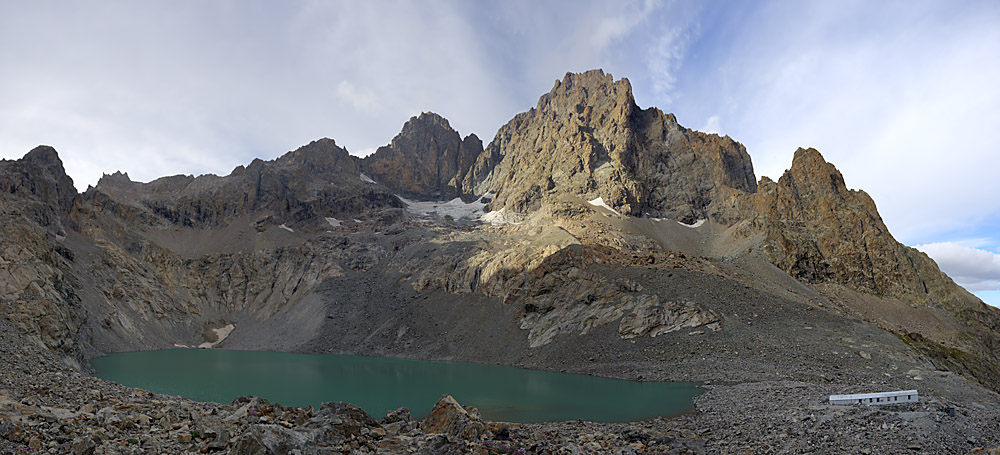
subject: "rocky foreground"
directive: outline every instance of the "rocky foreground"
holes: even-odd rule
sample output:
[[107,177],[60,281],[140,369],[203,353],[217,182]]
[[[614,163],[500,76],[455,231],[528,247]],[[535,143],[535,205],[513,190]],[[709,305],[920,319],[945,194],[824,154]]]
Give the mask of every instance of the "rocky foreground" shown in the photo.
[[[320,409],[287,407],[256,397],[239,398],[230,404],[205,403],[129,388],[89,376],[59,362],[50,351],[25,342],[5,321],[0,320],[0,449],[2,453],[99,454],[177,453],[262,454],[362,454],[366,453],[475,454],[804,453],[1000,453],[1000,400],[990,392],[974,397],[964,378],[945,372],[926,372],[924,380],[934,392],[919,403],[881,407],[831,406],[824,401],[834,386],[790,380],[706,385],[706,393],[696,399],[696,409],[686,415],[628,423],[565,422],[522,424],[483,421],[474,407],[463,407],[448,395],[442,398],[427,417],[416,421],[405,408],[394,411],[379,419],[348,403],[325,403]],[[875,384],[876,378],[857,378]],[[963,400],[961,405],[943,397]]]

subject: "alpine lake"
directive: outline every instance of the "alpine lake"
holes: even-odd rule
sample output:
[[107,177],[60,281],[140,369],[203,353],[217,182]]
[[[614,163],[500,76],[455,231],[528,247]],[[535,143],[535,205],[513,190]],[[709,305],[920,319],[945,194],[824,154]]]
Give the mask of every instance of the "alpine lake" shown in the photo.
[[478,407],[484,419],[520,423],[575,420],[579,419],[603,422],[625,422],[683,413],[691,409],[693,397],[701,392],[697,383],[677,382],[640,382],[483,364],[424,361],[378,357],[205,349],[175,349],[119,353],[93,359],[92,365],[100,378],[159,393],[183,396],[194,400],[228,403],[241,396],[258,396],[280,405],[318,408],[323,401],[346,401],[361,407],[377,419],[390,410],[407,406],[415,418],[424,417],[443,394],[451,394],[460,404]]

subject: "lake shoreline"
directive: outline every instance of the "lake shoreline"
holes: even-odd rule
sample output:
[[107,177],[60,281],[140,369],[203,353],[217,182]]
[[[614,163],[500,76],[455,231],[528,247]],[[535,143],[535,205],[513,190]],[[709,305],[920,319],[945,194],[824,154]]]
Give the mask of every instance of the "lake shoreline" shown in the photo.
[[486,419],[524,423],[561,421],[579,419],[603,422],[626,422],[681,414],[694,408],[692,398],[701,392],[696,382],[642,382],[497,365],[331,354],[310,354],[214,349],[171,349],[112,354],[90,360],[98,377],[155,392],[181,396],[200,401],[228,403],[241,396],[253,395],[286,405],[319,408],[323,401],[349,401],[376,416],[405,405],[415,417],[423,417],[440,396],[450,393],[467,405],[477,406]]
[[[490,453],[486,441],[507,441],[534,453],[596,450],[602,453],[711,453],[776,452],[788,447],[791,452],[822,451],[840,453],[895,453],[899,452],[964,453],[977,446],[995,447],[1000,430],[1000,403],[995,394],[979,392],[958,375],[930,370],[922,372],[921,403],[881,407],[829,406],[827,394],[844,391],[841,383],[857,383],[850,391],[861,391],[886,381],[879,370],[863,376],[845,372],[838,381],[782,379],[726,383],[712,382],[704,386],[707,391],[695,398],[695,410],[680,416],[617,424],[573,421],[533,424],[482,423],[486,431],[477,438],[426,432],[417,424],[379,423],[344,439],[336,446],[357,453]],[[293,435],[314,433],[317,415],[330,421],[350,422],[350,415],[304,414],[302,408],[254,415],[237,412],[247,403],[225,404],[203,403],[167,395],[154,394],[88,376],[62,363],[52,352],[25,341],[0,319],[0,451],[17,453],[33,446],[52,453],[116,453],[197,452],[242,454],[262,444],[297,443]],[[301,453],[317,453],[315,439],[302,445]],[[891,436],[862,439],[874,434]],[[954,408],[954,416],[949,416],[948,407]]]

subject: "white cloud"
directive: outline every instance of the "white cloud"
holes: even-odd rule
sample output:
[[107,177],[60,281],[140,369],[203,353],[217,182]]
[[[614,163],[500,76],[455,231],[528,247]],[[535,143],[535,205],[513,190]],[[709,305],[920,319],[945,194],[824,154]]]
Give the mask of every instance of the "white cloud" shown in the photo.
[[339,83],[336,90],[337,96],[351,104],[357,109],[369,113],[376,113],[381,109],[374,93],[368,90],[358,88],[348,81],[344,80]]
[[649,48],[647,59],[647,69],[652,80],[652,87],[654,95],[666,106],[672,104],[677,77],[683,62],[687,38],[681,29],[672,29],[666,31],[655,41],[655,45]]
[[652,104],[673,109],[682,125],[717,114],[726,120],[726,133],[746,145],[759,176],[779,177],[789,166],[795,148],[814,146],[842,171],[850,187],[863,189],[873,196],[887,225],[903,243],[926,243],[942,238],[942,234],[1000,215],[1000,200],[988,190],[1000,165],[996,135],[989,134],[1000,121],[1000,45],[1000,4],[986,2],[955,5],[932,2],[791,2],[775,1],[728,9],[705,7],[699,17],[701,28],[689,41],[675,80],[648,89],[667,92]]
[[950,276],[959,284],[972,292],[992,290],[1000,290],[1000,254],[986,250],[965,246],[950,242],[941,242],[921,245],[915,247],[924,252],[934,259],[942,270]]
[[722,135],[721,121],[719,115],[713,115],[708,118],[704,126],[700,130],[706,133],[712,133]]
[[[633,35],[662,7],[656,0],[612,2],[577,2],[574,6],[534,1],[506,1],[493,4],[458,1],[411,3],[304,1],[291,6],[266,3],[236,6],[227,2],[169,5],[164,3],[74,2],[17,5],[0,2],[0,69],[0,109],[0,158],[18,158],[39,143],[55,145],[80,190],[96,182],[101,173],[121,169],[140,181],[171,174],[225,173],[256,158],[270,159],[319,137],[330,137],[353,152],[372,150],[387,143],[414,112],[433,111],[445,116],[461,134],[475,133],[488,143],[497,129],[517,113],[526,110],[566,72],[602,67],[610,71],[622,56],[617,47],[642,39]],[[46,24],[45,34],[36,31],[39,23]]]
[[609,14],[602,14],[597,19],[596,25],[588,29],[589,41],[592,47],[601,50],[605,49],[610,45],[626,36],[636,27],[645,20],[657,9],[661,6],[661,2],[653,0],[647,0],[635,8],[630,8],[628,3],[625,3],[626,7]]

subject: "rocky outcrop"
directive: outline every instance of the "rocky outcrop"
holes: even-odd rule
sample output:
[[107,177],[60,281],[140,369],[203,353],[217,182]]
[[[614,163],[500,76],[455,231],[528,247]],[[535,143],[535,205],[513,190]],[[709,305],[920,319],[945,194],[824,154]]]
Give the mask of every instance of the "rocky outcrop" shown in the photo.
[[761,180],[758,193],[744,200],[743,217],[748,224],[765,235],[765,250],[771,262],[792,276],[810,283],[835,282],[866,293],[905,298],[915,302],[949,306],[949,310],[957,310],[979,301],[958,288],[925,254],[901,244],[894,239],[879,215],[874,201],[865,191],[848,189],[840,172],[815,149],[800,149],[795,152],[792,165],[776,183],[766,178]]
[[[1000,379],[1000,359],[995,348],[1000,345],[1000,314],[957,285],[925,254],[896,241],[883,222],[871,197],[865,191],[848,189],[841,173],[816,150],[800,148],[795,152],[792,165],[776,183],[766,178],[761,180],[758,193],[741,199],[744,223],[764,235],[764,250],[772,263],[793,277],[808,283],[835,283],[863,293],[899,299],[913,307],[924,306],[936,309],[936,316],[947,325],[959,325],[966,336],[919,335],[905,339],[909,344],[939,362],[942,368],[968,372],[985,384],[997,384]],[[874,320],[879,325],[891,325],[892,321]],[[910,308],[901,306],[900,313],[910,312]]]
[[768,256],[775,265],[797,278],[811,282],[833,281],[858,289],[881,294],[900,294],[927,293],[906,248],[895,241],[882,221],[872,199],[863,191],[848,189],[840,172],[814,149],[800,149],[795,152],[792,165],[776,183],[765,178],[761,181],[759,193],[754,197],[754,205],[746,217],[759,226],[766,234]]
[[53,232],[65,235],[63,223],[79,197],[71,179],[66,173],[55,149],[49,146],[42,145],[31,150],[20,160],[0,160],[0,194],[4,195],[3,209],[6,216],[22,216]]
[[681,127],[674,117],[654,108],[642,110],[636,106],[628,79],[614,81],[611,75],[595,70],[580,74],[569,73],[538,101],[536,108],[518,115],[499,130],[496,137],[477,160],[463,185],[479,194],[494,192],[497,198],[490,205],[491,210],[522,214],[536,210],[551,195],[572,194],[590,200],[598,197],[624,215],[674,218],[688,222],[710,217],[728,220],[723,204],[730,191],[755,192],[756,184],[749,156],[742,145],[726,137],[702,133]]
[[420,424],[421,429],[427,433],[445,434],[468,440],[478,440],[485,432],[485,426],[478,410],[470,406],[463,407],[450,395],[446,394],[439,400]]
[[420,200],[448,200],[461,196],[470,196],[472,190],[463,186],[464,178],[483,149],[481,140],[472,133],[463,139],[451,128],[447,120],[434,113],[423,113],[410,119],[403,127],[401,132],[387,145],[361,160],[361,167],[366,175],[405,197]]
[[701,270],[703,265],[672,255],[648,254],[642,257],[632,257],[618,250],[604,246],[571,244],[563,247],[551,245],[525,251],[520,246],[492,251],[487,249],[450,251],[444,248],[435,250],[433,259],[414,258],[409,263],[397,265],[402,273],[412,276],[409,284],[419,291],[437,288],[457,294],[477,292],[501,298],[504,303],[519,308],[519,327],[526,331],[530,347],[539,347],[550,343],[560,336],[585,335],[608,324],[617,324],[619,337],[625,339],[656,336],[682,329],[710,325],[713,330],[720,330],[720,316],[696,302],[673,300],[661,297],[656,289],[646,289],[636,282],[625,279],[612,279],[598,269],[602,266],[627,267],[639,264],[665,270],[681,266]]

